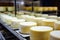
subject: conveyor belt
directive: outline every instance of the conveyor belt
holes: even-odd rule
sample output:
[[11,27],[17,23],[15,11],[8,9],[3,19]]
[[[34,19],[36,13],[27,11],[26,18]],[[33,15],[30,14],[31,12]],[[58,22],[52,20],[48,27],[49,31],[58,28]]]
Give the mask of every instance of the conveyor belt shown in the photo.
[[0,40],[5,40],[5,39],[0,31]]
[[1,20],[0,21],[0,27],[1,25],[4,29],[5,30],[6,30],[12,34],[14,35],[17,40],[26,40],[26,39],[22,37],[22,36],[18,34],[14,31],[13,30],[12,28],[11,28],[5,23]]

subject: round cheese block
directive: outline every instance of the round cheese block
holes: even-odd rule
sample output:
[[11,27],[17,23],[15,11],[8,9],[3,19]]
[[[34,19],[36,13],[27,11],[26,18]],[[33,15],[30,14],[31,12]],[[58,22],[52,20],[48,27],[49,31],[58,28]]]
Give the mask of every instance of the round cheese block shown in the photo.
[[25,20],[23,19],[14,19],[16,20],[11,20],[12,22],[11,27],[15,29],[19,29],[20,24],[21,22],[25,22]]
[[54,27],[55,25],[54,29],[56,30],[60,30],[60,21],[55,22],[55,23]]
[[58,17],[57,20],[60,21],[60,17]]
[[39,14],[35,13],[36,18],[37,17],[41,17],[42,14]]
[[57,19],[57,16],[53,15],[48,16],[49,19]]
[[53,10],[56,11],[59,9],[57,7],[53,7]]
[[26,16],[26,21],[30,21],[34,22],[34,20],[35,16],[28,16],[27,18]]
[[0,11],[6,11],[6,7],[4,7],[0,6]]
[[50,34],[51,38],[51,40],[60,40],[60,30],[56,30],[54,32],[53,30]]
[[16,9],[13,7],[7,7],[8,9],[8,11],[14,11]]
[[34,20],[37,24],[37,26],[41,26],[42,20],[43,20],[47,19],[43,17],[35,17]]
[[48,7],[48,11],[53,11],[53,7]]
[[20,27],[21,33],[24,33],[29,34],[30,30],[30,29],[32,26],[36,26],[37,24],[34,22],[22,22],[21,24],[20,22],[21,29]]
[[48,14],[42,14],[41,17],[43,17],[48,18]]
[[58,20],[52,19],[44,19],[46,20],[42,20],[42,25],[45,26],[49,26],[54,28],[54,23]]
[[50,38],[50,33],[53,29],[53,28],[46,26],[33,26],[35,27],[31,27],[30,30],[30,40],[49,40]]
[[43,7],[43,11],[48,11],[48,7]]

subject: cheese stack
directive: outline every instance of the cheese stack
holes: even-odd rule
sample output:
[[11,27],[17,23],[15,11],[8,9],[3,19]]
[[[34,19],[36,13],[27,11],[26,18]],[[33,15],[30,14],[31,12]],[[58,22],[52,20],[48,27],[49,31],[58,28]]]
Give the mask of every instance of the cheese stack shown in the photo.
[[4,7],[0,6],[0,11],[6,11],[6,7]]
[[45,20],[47,18],[39,17],[35,17],[34,20],[37,24],[37,26],[41,26],[42,20]]
[[44,19],[46,20],[42,20],[42,25],[45,26],[49,26],[54,28],[54,23],[58,20],[50,19]]
[[34,26],[36,27],[32,27],[30,30],[30,40],[50,40],[50,33],[53,29],[53,28],[45,26]]
[[25,22],[25,20],[23,19],[16,19],[14,20],[10,20],[12,21],[11,26],[12,28],[17,29],[19,28],[21,22]]
[[59,30],[60,30],[60,21],[56,21],[58,22],[55,22],[55,26],[54,29]]
[[57,16],[53,15],[48,16],[49,19],[57,19]]
[[54,30],[56,31],[52,31],[50,34],[51,36],[51,40],[60,40],[60,31],[56,30],[58,31]]
[[34,26],[38,25],[34,22],[24,22],[20,23],[20,25],[21,29],[20,27],[21,33],[25,34],[29,34],[30,33],[30,29],[33,25]]

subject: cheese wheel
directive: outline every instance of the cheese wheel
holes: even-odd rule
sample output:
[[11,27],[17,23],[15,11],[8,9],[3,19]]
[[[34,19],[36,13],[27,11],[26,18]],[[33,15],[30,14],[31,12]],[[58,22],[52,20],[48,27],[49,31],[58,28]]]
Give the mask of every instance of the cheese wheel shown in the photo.
[[16,9],[13,7],[7,7],[8,9],[8,11],[14,11]]
[[57,21],[56,23],[55,21],[55,25],[54,29],[56,30],[60,30],[60,21]]
[[30,30],[30,40],[50,40],[50,33],[53,29],[53,28],[46,26],[33,26],[35,27],[31,27]]
[[53,7],[48,7],[48,11],[53,11]]
[[53,30],[50,34],[51,36],[51,40],[60,40],[60,30],[56,30],[54,32]]
[[32,19],[36,17],[35,16],[23,15],[21,15],[21,18],[25,19],[27,21],[35,21]]
[[25,15],[30,15],[32,13],[30,12],[24,12]]
[[59,9],[57,7],[53,7],[53,10],[56,11]]
[[57,19],[57,16],[53,15],[48,16],[49,19]]
[[42,25],[45,26],[49,26],[54,28],[54,23],[58,20],[50,19],[44,19],[46,20],[42,20]]
[[0,11],[6,11],[6,7],[1,7],[0,5]]
[[24,15],[24,12],[22,11],[17,11],[17,14],[20,15]]
[[41,11],[39,12],[43,11],[43,7],[41,7],[37,9],[39,10],[37,11]]
[[60,21],[60,17],[58,17],[57,20]]
[[35,16],[28,16],[27,18],[26,16],[26,21],[30,21],[34,22],[34,20]]
[[16,20],[18,18],[12,17],[8,17],[5,19],[7,24],[11,25],[12,24],[12,20]]
[[[11,20],[13,19],[17,19],[17,18],[9,16],[4,14],[5,15],[1,15],[1,19],[5,22],[8,24],[11,24]],[[2,19],[2,18],[3,18],[4,19]]]
[[43,7],[43,11],[48,11],[48,7]]
[[43,17],[48,18],[48,14],[42,14],[41,17]]
[[41,26],[42,20],[43,20],[47,19],[43,17],[35,17],[34,20],[37,24],[37,26]]
[[39,14],[35,13],[36,18],[37,17],[41,17],[42,14]]
[[29,34],[30,30],[30,29],[32,26],[36,26],[37,24],[34,22],[22,22],[21,24],[20,22],[21,29],[20,27],[21,33],[24,33]]
[[16,19],[14,20],[10,20],[12,21],[11,26],[13,29],[19,29],[20,24],[21,22],[25,22],[25,20],[23,19]]

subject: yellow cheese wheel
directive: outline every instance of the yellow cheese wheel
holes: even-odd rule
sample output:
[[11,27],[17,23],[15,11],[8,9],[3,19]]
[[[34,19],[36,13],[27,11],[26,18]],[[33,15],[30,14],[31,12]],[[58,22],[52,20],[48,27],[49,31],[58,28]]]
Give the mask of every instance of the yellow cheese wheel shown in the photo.
[[21,33],[24,33],[29,34],[30,33],[30,29],[32,26],[36,26],[37,24],[34,22],[22,22],[21,24],[20,22],[21,29],[20,27]]
[[53,30],[50,34],[51,38],[51,40],[60,40],[60,30],[56,30],[54,32]]
[[53,7],[48,7],[48,11],[53,11]]
[[41,26],[42,20],[43,20],[47,19],[43,17],[35,17],[34,20],[37,24],[37,26]]
[[44,19],[46,20],[42,20],[42,25],[45,26],[49,26],[54,28],[54,23],[58,20],[52,19]]
[[53,7],[53,10],[56,11],[59,9],[57,7]]
[[53,29],[53,28],[46,26],[34,26],[36,27],[31,27],[30,30],[30,40],[50,40],[50,33]]
[[48,11],[48,7],[43,7],[43,11]]
[[56,23],[55,21],[55,25],[54,29],[56,30],[60,30],[60,21],[57,21]]
[[43,7],[39,7],[38,10],[39,11],[43,11]]

